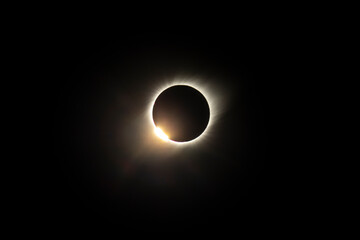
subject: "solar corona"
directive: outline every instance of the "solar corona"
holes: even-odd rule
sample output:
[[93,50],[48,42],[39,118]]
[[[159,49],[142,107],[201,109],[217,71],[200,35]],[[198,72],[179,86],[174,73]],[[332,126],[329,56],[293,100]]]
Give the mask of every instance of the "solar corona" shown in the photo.
[[219,103],[219,98],[213,97],[212,90],[208,85],[204,84],[197,80],[181,80],[177,79],[156,89],[150,103],[148,115],[149,120],[153,129],[154,134],[164,142],[173,145],[188,145],[201,143],[209,134],[216,118],[220,114],[216,107]]

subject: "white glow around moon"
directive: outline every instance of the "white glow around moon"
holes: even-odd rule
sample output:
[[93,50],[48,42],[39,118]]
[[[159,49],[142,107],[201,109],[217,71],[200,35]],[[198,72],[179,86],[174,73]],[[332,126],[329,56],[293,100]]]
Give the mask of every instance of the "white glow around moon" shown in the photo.
[[[191,145],[195,143],[197,144],[202,142],[210,136],[213,129],[213,125],[216,123],[224,108],[224,96],[217,87],[208,82],[202,81],[198,79],[188,78],[176,78],[172,80],[169,80],[163,84],[156,88],[152,95],[148,108],[148,120],[151,124],[151,126],[158,137],[159,136],[162,140],[166,139],[166,143],[177,145]],[[210,111],[210,115],[209,122],[207,127],[201,135],[194,139],[190,141],[184,142],[179,142],[173,141],[167,137],[165,133],[158,129],[154,123],[152,113],[154,104],[158,96],[166,89],[176,85],[184,85],[192,87],[201,92],[206,99],[209,105]]]
[[[232,90],[228,86],[217,79],[213,79],[203,76],[200,77],[172,77],[165,76],[161,78],[151,79],[139,90],[139,87],[134,85],[134,88],[129,90],[128,97],[121,95],[121,101],[130,116],[126,118],[126,124],[119,125],[118,129],[119,143],[119,149],[123,150],[126,149],[129,158],[138,161],[141,165],[148,159],[161,161],[164,160],[169,161],[173,156],[177,155],[188,156],[193,150],[198,149],[211,152],[216,141],[218,141],[217,136],[221,132],[220,120],[227,109],[227,101],[231,98]],[[177,85],[184,85],[192,87],[198,90],[206,99],[208,103],[210,111],[210,116],[208,124],[206,128],[202,134],[193,140],[185,142],[176,142],[171,140],[169,133],[161,131],[154,123],[152,114],[154,104],[157,98],[162,92],[170,87]],[[132,94],[142,95],[131,103]],[[189,150],[186,154],[182,150]],[[138,107],[143,105],[143,109]],[[129,107],[126,101],[129,101]]]

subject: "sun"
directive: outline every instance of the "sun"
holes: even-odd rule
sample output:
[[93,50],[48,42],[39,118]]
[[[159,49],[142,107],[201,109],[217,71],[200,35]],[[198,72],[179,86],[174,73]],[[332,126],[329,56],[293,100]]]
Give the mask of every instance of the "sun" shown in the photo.
[[[204,140],[208,139],[212,132],[214,124],[216,123],[224,109],[226,100],[225,102],[224,94],[219,87],[212,85],[210,81],[203,81],[199,79],[195,78],[182,78],[178,77],[171,80],[163,81],[165,82],[155,89],[151,95],[148,108],[148,120],[151,124],[150,126],[152,127],[155,135],[165,142],[170,144],[179,146],[180,145],[185,146],[202,143]],[[206,128],[202,134],[198,137],[192,140],[185,142],[177,142],[170,139],[169,140],[169,136],[156,126],[153,120],[152,113],[154,104],[158,96],[165,90],[176,85],[182,85],[189,86],[197,90],[203,94],[207,101],[209,105],[210,112],[210,116],[208,124]]]
[[162,128],[156,127],[155,127],[154,131],[157,136],[164,141],[168,141],[169,139],[169,137],[160,129]]

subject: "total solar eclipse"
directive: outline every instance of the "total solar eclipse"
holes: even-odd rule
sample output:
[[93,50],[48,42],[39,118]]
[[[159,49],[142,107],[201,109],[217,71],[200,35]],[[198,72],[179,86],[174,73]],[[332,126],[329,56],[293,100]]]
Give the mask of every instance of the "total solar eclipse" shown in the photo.
[[197,138],[206,130],[210,117],[210,110],[209,105],[205,97],[199,91],[192,87],[184,85],[176,85],[164,90],[156,99],[153,108],[152,115],[154,123],[160,137],[162,136],[176,142],[187,142]]

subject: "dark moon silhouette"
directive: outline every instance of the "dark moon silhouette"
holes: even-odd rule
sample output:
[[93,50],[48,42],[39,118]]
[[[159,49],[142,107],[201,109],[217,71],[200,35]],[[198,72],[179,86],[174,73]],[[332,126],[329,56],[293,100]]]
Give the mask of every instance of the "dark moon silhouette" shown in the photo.
[[171,140],[178,142],[185,142],[190,141],[200,136],[206,128],[209,122],[210,112],[209,106],[204,96],[197,90],[189,86],[181,85],[176,85],[164,90],[157,98],[153,107],[153,118],[155,125],[161,129],[169,138]]

